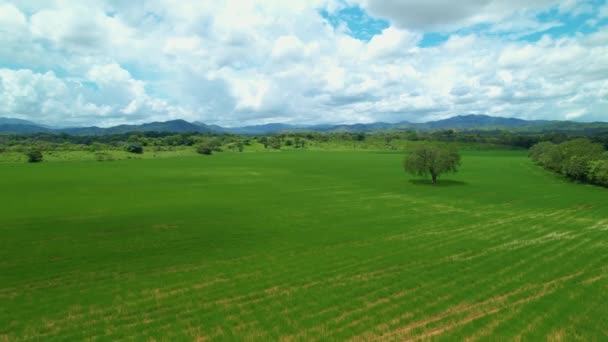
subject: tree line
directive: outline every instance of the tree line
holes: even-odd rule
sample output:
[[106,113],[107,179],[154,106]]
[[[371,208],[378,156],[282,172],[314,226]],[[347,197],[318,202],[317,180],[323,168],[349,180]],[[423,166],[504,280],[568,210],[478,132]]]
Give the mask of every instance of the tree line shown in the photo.
[[[529,148],[541,142],[549,142],[559,144],[581,137],[560,132],[534,133],[509,132],[497,130],[485,131],[460,131],[448,129],[432,131],[384,131],[368,133],[356,132],[288,132],[264,135],[245,135],[201,133],[140,132],[106,135],[79,135],[40,133],[34,134],[0,134],[0,152],[16,152],[28,154],[34,150],[44,153],[52,151],[84,151],[99,154],[99,159],[104,160],[108,158],[107,150],[123,150],[135,154],[159,151],[170,151],[174,149],[191,147],[201,154],[209,154],[226,150],[233,151],[244,151],[254,144],[258,146],[255,150],[262,148],[268,150],[318,148],[371,149],[400,151],[407,147],[409,142],[435,142],[505,146],[509,148]],[[592,142],[608,147],[608,132],[596,132],[587,138]]]
[[[130,143],[136,143],[145,146],[153,147],[158,146],[194,146],[210,138],[218,140],[223,144],[227,143],[251,141],[258,141],[267,148],[276,149],[282,146],[293,146],[297,148],[303,148],[310,142],[324,143],[329,142],[351,142],[363,145],[370,142],[376,143],[381,142],[389,148],[394,141],[428,141],[495,144],[519,148],[528,148],[540,142],[549,141],[556,143],[560,143],[577,138],[582,136],[563,133],[522,133],[497,130],[487,131],[458,131],[450,129],[432,131],[392,131],[367,133],[355,132],[287,132],[264,135],[243,135],[204,133],[136,132],[107,135],[79,135],[43,133],[29,134],[0,134],[0,149],[18,149],[22,147],[36,146],[42,150],[82,150],[100,148],[111,149],[120,148]],[[608,147],[608,132],[599,132],[587,137],[594,142],[601,143]]]
[[580,138],[558,143],[549,141],[541,142],[530,148],[529,153],[530,158],[547,169],[577,182],[589,183],[608,187],[608,152],[605,145],[599,142],[595,142],[586,138]]

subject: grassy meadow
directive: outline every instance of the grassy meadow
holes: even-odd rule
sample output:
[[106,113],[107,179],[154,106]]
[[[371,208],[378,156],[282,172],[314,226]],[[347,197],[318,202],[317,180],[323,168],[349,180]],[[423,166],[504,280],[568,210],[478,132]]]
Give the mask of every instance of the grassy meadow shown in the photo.
[[366,152],[287,151],[276,153],[227,153],[138,160],[46,162],[38,164],[0,162],[0,341],[105,340],[320,340],[546,340],[608,340],[608,189],[569,183],[533,164],[523,151],[464,151],[460,173],[443,176],[436,187],[402,172],[400,153]]

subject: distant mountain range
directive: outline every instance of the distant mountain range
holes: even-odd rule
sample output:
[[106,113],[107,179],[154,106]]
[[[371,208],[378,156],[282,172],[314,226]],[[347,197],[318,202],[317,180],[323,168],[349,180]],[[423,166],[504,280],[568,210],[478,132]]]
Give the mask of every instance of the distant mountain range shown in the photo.
[[570,132],[574,131],[585,133],[608,130],[608,123],[604,122],[585,123],[565,121],[529,120],[513,118],[494,117],[486,115],[470,115],[456,116],[446,119],[421,123],[411,123],[406,121],[395,123],[378,122],[365,124],[317,125],[293,125],[277,123],[239,127],[223,127],[215,125],[209,125],[199,122],[190,122],[183,120],[174,120],[163,122],[154,122],[137,125],[121,125],[105,128],[93,127],[54,128],[25,120],[10,118],[0,118],[0,133],[20,133],[24,134],[39,133],[64,133],[78,135],[100,135],[119,134],[138,131],[150,131],[184,133],[188,132],[211,133],[223,133],[249,135],[260,135],[291,131],[338,132],[369,133],[373,132],[397,130],[432,130],[449,129],[473,131],[478,130],[511,130],[527,132]]

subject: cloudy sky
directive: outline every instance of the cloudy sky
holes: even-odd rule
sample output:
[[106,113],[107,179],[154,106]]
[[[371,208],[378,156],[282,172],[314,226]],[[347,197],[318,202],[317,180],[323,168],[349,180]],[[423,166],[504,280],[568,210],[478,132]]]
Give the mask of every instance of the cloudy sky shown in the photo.
[[0,117],[15,117],[53,125],[108,125],[179,119],[231,126],[274,122],[297,123],[345,123],[383,121],[424,121],[471,113],[530,119],[608,120],[608,6],[606,1],[500,0],[234,0],[218,1],[180,0],[123,1],[119,0],[0,0]]

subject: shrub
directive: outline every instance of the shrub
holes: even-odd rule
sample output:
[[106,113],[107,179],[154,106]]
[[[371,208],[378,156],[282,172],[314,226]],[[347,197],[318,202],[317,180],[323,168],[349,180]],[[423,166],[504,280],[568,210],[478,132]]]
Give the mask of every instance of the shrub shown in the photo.
[[280,149],[281,147],[281,141],[280,137],[272,137],[269,142],[269,146],[273,149]]
[[196,151],[197,153],[205,155],[211,155],[213,151],[213,149],[209,146],[206,144],[202,144],[198,146],[197,145]]
[[126,144],[125,150],[130,153],[138,154],[142,154],[144,151],[143,152],[143,147],[141,144],[137,143],[131,143],[127,145]]
[[42,153],[38,150],[32,150],[26,153],[26,154],[28,158],[28,162],[31,163],[35,163],[42,162],[43,158],[43,157]]

